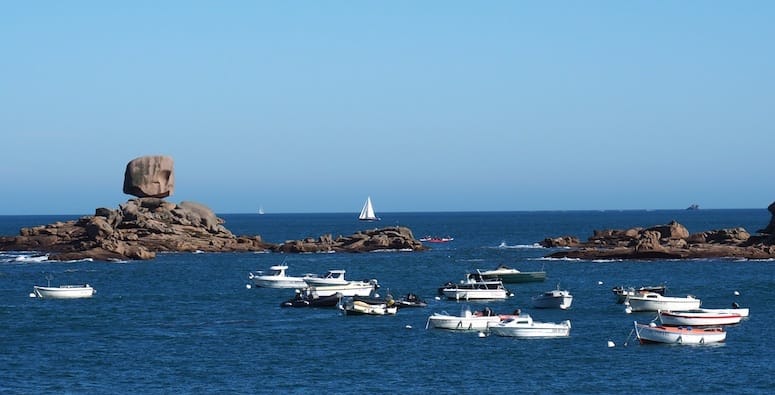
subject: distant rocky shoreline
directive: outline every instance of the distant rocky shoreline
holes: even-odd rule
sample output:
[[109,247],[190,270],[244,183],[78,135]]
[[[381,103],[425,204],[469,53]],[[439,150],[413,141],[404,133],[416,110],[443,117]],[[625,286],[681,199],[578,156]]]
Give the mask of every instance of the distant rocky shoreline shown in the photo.
[[568,258],[589,260],[600,259],[690,259],[713,258],[775,259],[775,201],[767,208],[772,216],[767,227],[757,231],[757,235],[752,235],[741,227],[708,231],[692,234],[681,224],[673,221],[665,225],[659,225],[643,228],[595,230],[585,243],[574,236],[564,236],[545,239],[538,244],[548,248],[560,247],[565,248],[545,256],[551,258]]

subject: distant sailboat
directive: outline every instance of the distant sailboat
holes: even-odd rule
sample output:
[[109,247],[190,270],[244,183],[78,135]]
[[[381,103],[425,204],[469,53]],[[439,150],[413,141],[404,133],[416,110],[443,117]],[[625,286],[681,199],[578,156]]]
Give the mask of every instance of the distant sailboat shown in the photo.
[[374,211],[370,197],[368,197],[361,211],[359,216],[359,220],[366,221],[376,221],[381,219],[376,216]]
[[258,210],[258,214],[261,215],[263,215],[265,213],[263,208],[261,205]]

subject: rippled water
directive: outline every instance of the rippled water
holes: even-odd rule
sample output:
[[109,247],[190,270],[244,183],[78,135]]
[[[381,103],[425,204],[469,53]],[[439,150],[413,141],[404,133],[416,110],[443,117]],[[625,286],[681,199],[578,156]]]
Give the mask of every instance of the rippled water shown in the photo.
[[[147,393],[235,392],[240,393],[471,393],[500,391],[538,393],[597,393],[628,392],[689,393],[702,392],[765,393],[775,388],[772,348],[768,334],[773,322],[775,262],[739,260],[596,262],[540,259],[551,251],[533,246],[545,237],[573,234],[585,239],[595,229],[656,225],[676,219],[692,232],[741,226],[752,232],[765,226],[770,219],[766,210],[675,211],[480,213],[380,213],[383,222],[361,224],[350,214],[282,215],[224,215],[227,227],[237,234],[261,234],[266,241],[278,242],[329,233],[348,235],[358,230],[398,224],[410,227],[417,237],[427,234],[454,236],[455,240],[422,253],[384,252],[361,254],[162,254],[153,261],[117,263],[89,262],[48,262],[44,260],[18,259],[22,254],[0,254],[0,391],[12,393],[48,392]],[[458,313],[463,303],[433,299],[440,284],[461,279],[467,270],[493,268],[501,262],[526,271],[544,268],[548,274],[547,282],[510,285],[515,296],[506,301],[470,303],[475,309],[487,305],[502,313],[521,308],[539,321],[572,320],[571,338],[524,340],[425,329],[427,317],[434,312]],[[648,321],[654,317],[648,313],[625,314],[609,290],[616,285],[648,285],[666,282],[672,295],[692,294],[702,299],[704,307],[727,307],[734,301],[751,308],[751,318],[730,329],[726,344],[695,346],[641,346],[630,336],[633,320]],[[334,309],[282,309],[278,303],[292,296],[293,291],[247,288],[247,272],[264,269],[285,260],[292,275],[345,268],[349,279],[378,278],[382,292],[398,296],[411,291],[431,302],[427,309],[403,309],[394,317],[344,317]],[[45,284],[47,272],[53,274],[52,284],[88,282],[98,290],[94,298],[79,300],[41,300],[28,297],[33,284]],[[530,309],[530,297],[559,284],[574,293],[573,309],[563,311]],[[0,217],[0,234],[15,234],[21,226],[39,225],[68,217]],[[607,348],[607,340],[615,341],[616,347]]]

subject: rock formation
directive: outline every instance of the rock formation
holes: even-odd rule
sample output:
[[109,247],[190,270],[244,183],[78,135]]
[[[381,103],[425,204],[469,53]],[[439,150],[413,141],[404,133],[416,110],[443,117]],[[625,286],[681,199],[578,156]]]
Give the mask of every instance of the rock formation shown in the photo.
[[96,208],[94,216],[86,216],[77,220],[21,229],[18,236],[0,237],[0,250],[37,251],[48,253],[51,260],[76,260],[88,258],[99,260],[153,259],[157,252],[223,252],[246,251],[309,252],[340,251],[345,252],[361,252],[381,249],[424,250],[423,244],[413,238],[412,231],[404,227],[396,227],[360,232],[348,237],[339,236],[335,240],[329,235],[297,241],[287,241],[281,245],[264,242],[260,236],[236,236],[223,226],[225,222],[204,205],[192,202],[171,203],[161,199],[173,194],[174,185],[173,158],[162,156],[143,156],[127,163],[124,180],[124,192],[138,197],[120,205],[118,209]]
[[409,250],[417,251],[425,249],[422,243],[414,239],[410,229],[403,227],[392,227],[356,233],[348,237],[339,236],[335,240],[329,235],[278,244],[264,242],[260,236],[236,236],[224,227],[224,221],[218,217],[206,206],[192,202],[172,203],[156,198],[140,198],[128,200],[117,209],[97,208],[94,216],[86,216],[77,220],[21,229],[18,237],[0,237],[0,250],[25,250],[49,253],[49,259],[66,261],[90,258],[96,260],[136,260],[153,259],[157,252],[218,252],[269,251],[290,253],[311,252],[363,252],[384,249]]
[[124,177],[123,192],[127,194],[142,198],[149,197],[162,198],[170,196],[174,191],[174,182],[173,159],[167,156],[144,156],[132,160],[127,164]]
[[[761,235],[751,236],[744,228],[721,229],[692,234],[681,224],[673,221],[668,224],[642,228],[598,230],[584,243],[571,236],[544,239],[540,244],[545,247],[571,247],[571,249],[555,252],[547,256],[554,258],[603,259],[685,259],[708,258],[735,258],[766,259],[775,258],[775,236],[760,231]],[[773,215],[770,225],[775,221],[775,202],[770,207],[770,211]]]

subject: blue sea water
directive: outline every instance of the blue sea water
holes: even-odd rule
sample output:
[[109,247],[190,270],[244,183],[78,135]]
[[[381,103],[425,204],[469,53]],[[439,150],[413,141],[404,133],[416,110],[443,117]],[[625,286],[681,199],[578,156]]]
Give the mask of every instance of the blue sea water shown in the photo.
[[[411,227],[416,237],[429,234],[456,238],[422,253],[393,251],[356,254],[297,254],[251,253],[161,254],[154,260],[116,263],[94,262],[52,262],[17,253],[0,253],[0,393],[476,393],[506,391],[510,393],[610,393],[631,392],[684,393],[770,393],[775,387],[775,356],[768,331],[775,325],[775,262],[719,259],[683,261],[590,261],[542,259],[552,251],[534,245],[545,237],[575,235],[585,240],[595,229],[658,225],[677,220],[692,232],[741,226],[752,232],[767,225],[771,214],[763,210],[503,212],[497,213],[380,213],[382,222],[361,223],[351,214],[221,214],[233,234],[261,235],[266,241],[277,242],[326,234],[349,235],[359,230],[395,225]],[[467,271],[492,268],[501,263],[526,271],[545,269],[548,274],[547,282],[509,285],[515,296],[505,301],[469,303],[474,309],[489,306],[499,313],[521,308],[539,321],[573,321],[570,338],[525,340],[425,329],[427,317],[435,312],[457,313],[466,303],[433,299],[441,283],[460,280]],[[694,346],[640,345],[631,335],[633,321],[651,321],[653,313],[625,314],[623,306],[615,303],[610,288],[617,285],[652,285],[666,282],[669,295],[695,294],[705,307],[727,307],[734,301],[751,309],[751,318],[730,328],[726,342],[719,345]],[[396,316],[342,316],[336,309],[285,309],[278,306],[294,292],[246,287],[248,272],[265,269],[284,260],[291,275],[345,268],[349,279],[378,278],[382,292],[399,296],[412,291],[430,302],[428,308],[400,310]],[[49,272],[53,283],[89,283],[98,290],[94,298],[77,300],[42,300],[28,297],[34,284],[45,284]],[[569,311],[530,309],[530,297],[559,284],[575,296]],[[73,218],[66,216],[0,216],[0,235],[14,235],[20,228]]]

